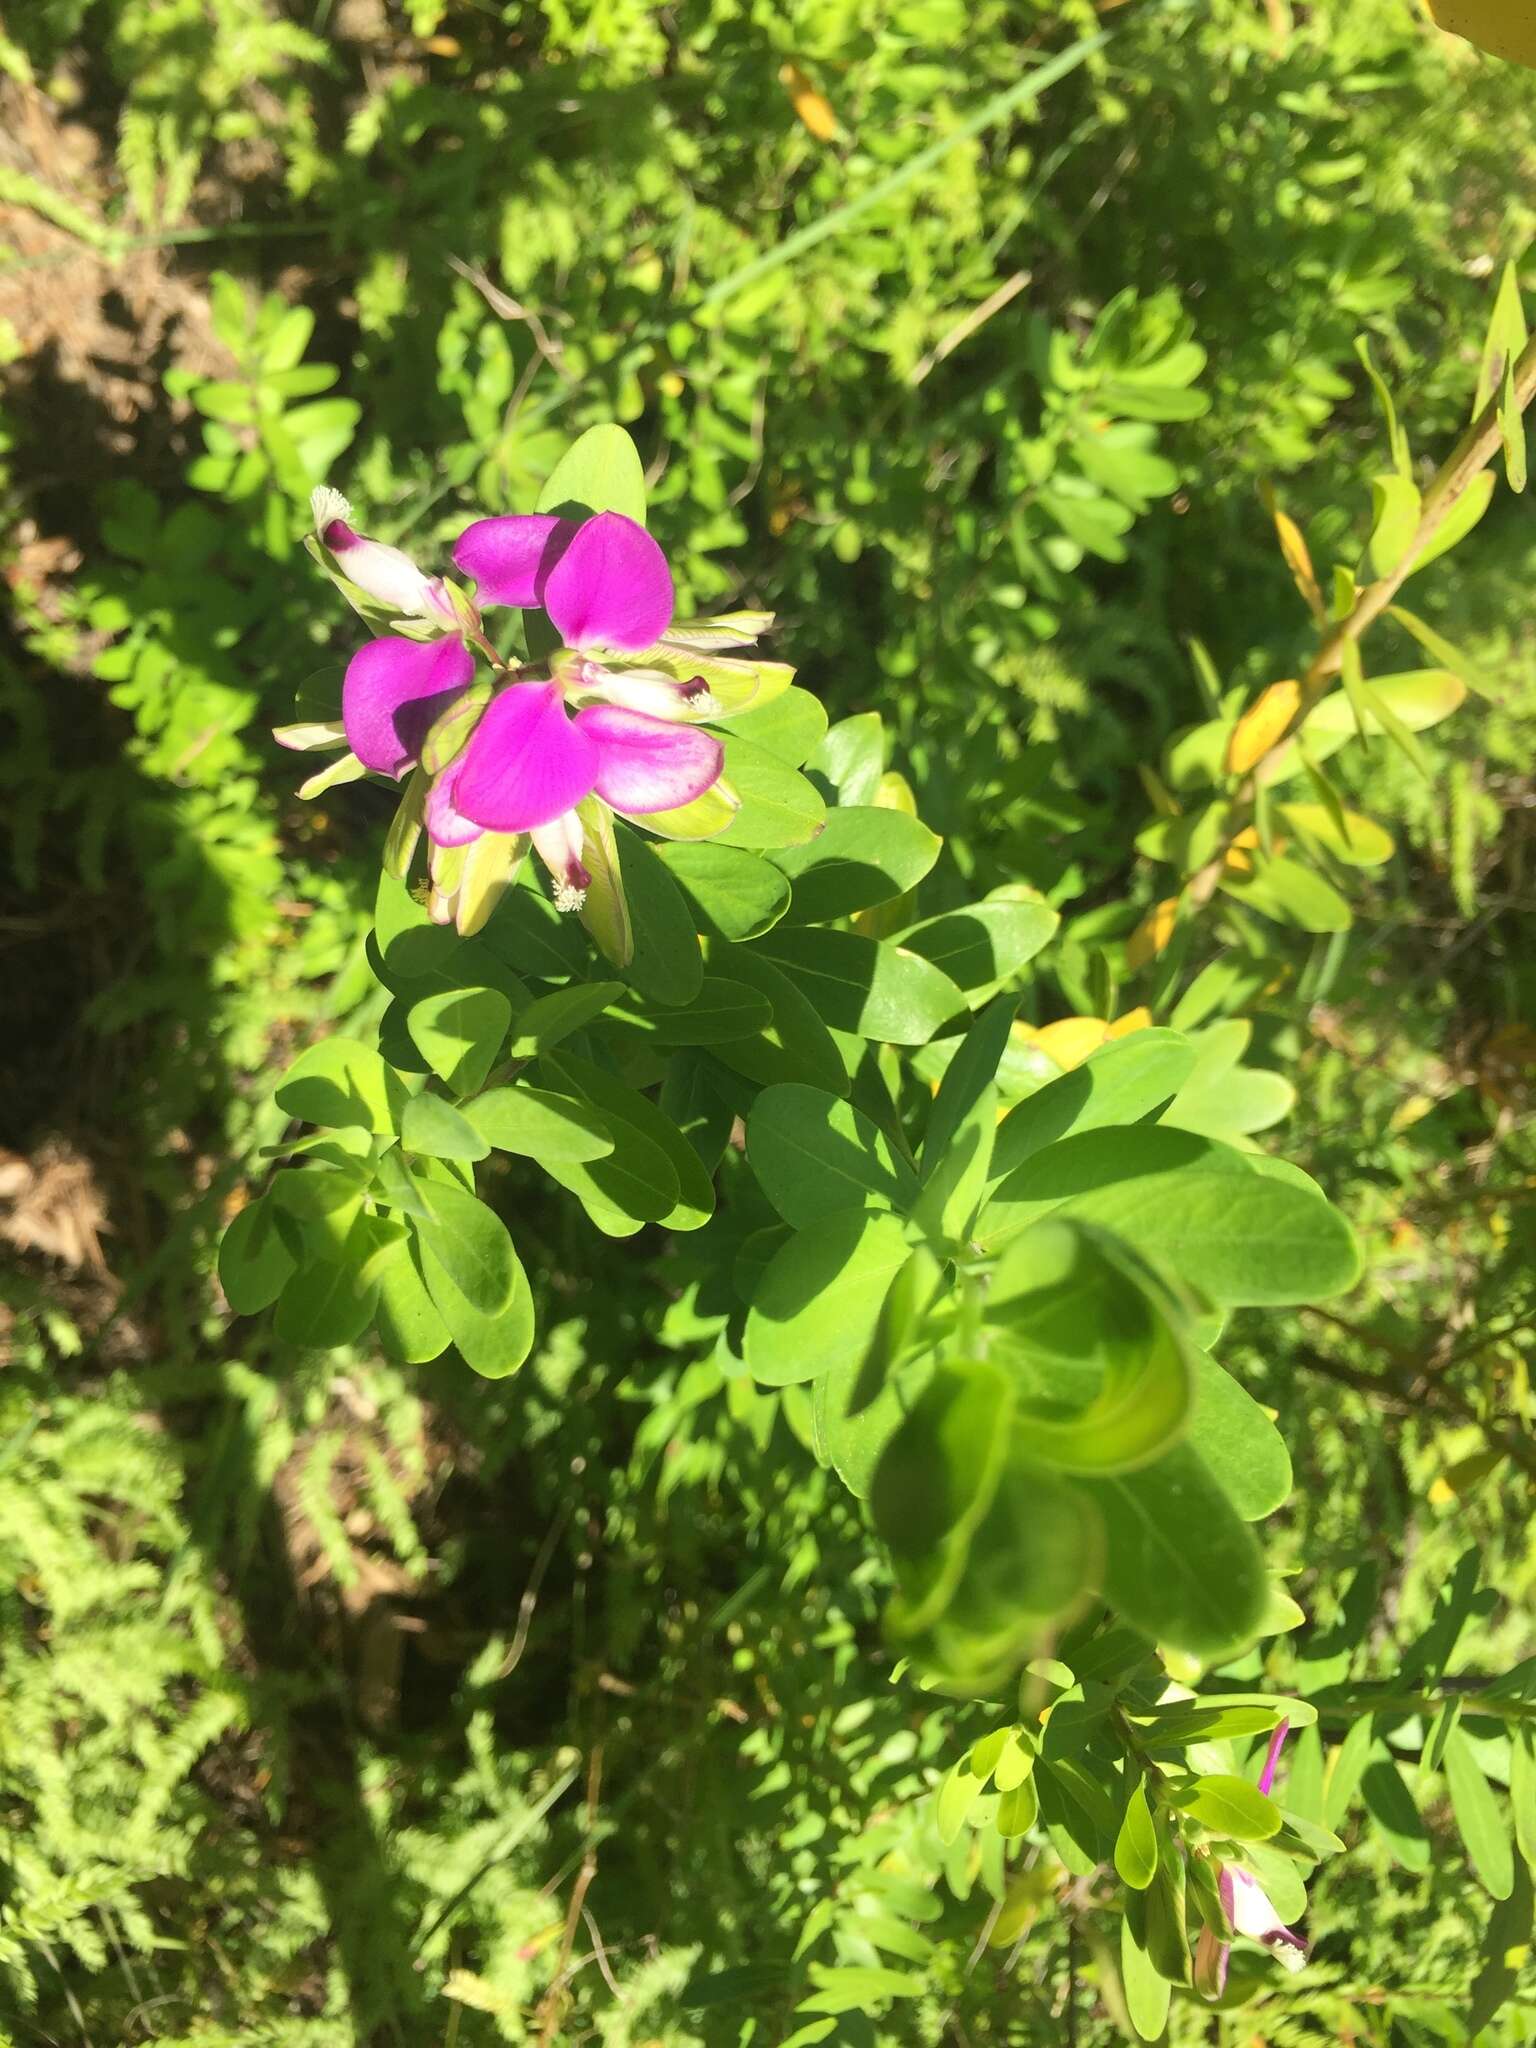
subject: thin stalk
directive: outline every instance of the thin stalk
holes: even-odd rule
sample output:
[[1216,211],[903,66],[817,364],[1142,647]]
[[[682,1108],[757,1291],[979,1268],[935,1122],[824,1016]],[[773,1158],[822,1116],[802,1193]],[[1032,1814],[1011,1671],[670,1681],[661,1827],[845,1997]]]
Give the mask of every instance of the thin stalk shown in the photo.
[[924,148],[856,198],[844,202],[715,283],[701,297],[695,311],[702,312],[712,308],[831,237],[841,233],[892,196],[939,165],[953,150],[1032,101],[1110,42],[1112,31],[1102,30],[1079,40],[989,99],[954,130]]

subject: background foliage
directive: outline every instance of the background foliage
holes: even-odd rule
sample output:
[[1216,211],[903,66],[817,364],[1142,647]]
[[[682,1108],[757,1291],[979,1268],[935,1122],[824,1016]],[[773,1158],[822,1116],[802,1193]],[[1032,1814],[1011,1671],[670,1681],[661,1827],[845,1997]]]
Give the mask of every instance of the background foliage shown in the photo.
[[[1226,688],[1298,673],[1312,637],[1255,487],[1271,483],[1323,560],[1359,552],[1385,443],[1354,340],[1368,333],[1421,453],[1442,453],[1466,419],[1497,271],[1528,243],[1536,84],[1436,36],[1399,1],[1115,9],[1111,40],[1029,102],[1022,67],[1098,28],[1091,9],[990,4],[383,7],[51,0],[6,24],[5,561],[20,630],[0,669],[11,862],[3,1229],[13,1252],[1,1478],[0,2013],[19,2040],[780,2042],[825,1969],[868,1970],[836,2037],[893,2042],[1115,2039],[1125,2028],[1112,1889],[1040,1843],[1004,1872],[996,1833],[942,1838],[933,1792],[989,1716],[895,1684],[876,1624],[889,1590],[855,1505],[743,1382],[723,1380],[692,1309],[688,1239],[599,1240],[530,1173],[497,1189],[538,1296],[541,1348],[517,1380],[290,1350],[263,1321],[232,1321],[211,1281],[213,1246],[284,1130],[262,1075],[323,1027],[369,1027],[383,1005],[362,953],[385,809],[362,785],[302,806],[266,730],[351,644],[298,544],[310,485],[343,480],[375,533],[437,559],[469,510],[525,509],[571,436],[608,417],[630,425],[688,609],[773,605],[789,655],[834,717],[878,709],[944,854],[931,907],[1026,883],[1063,911],[1062,939],[1020,979],[1025,1019],[1106,1018],[1153,993],[1121,943],[1168,883],[1134,840],[1153,814],[1140,772]],[[1370,1276],[1344,1303],[1232,1331],[1225,1358],[1281,1420],[1298,1483],[1268,1538],[1306,1620],[1221,1681],[1325,1696],[1321,1743],[1292,1750],[1290,1804],[1348,1731],[1325,1702],[1341,1683],[1453,1700],[1531,1655],[1529,961],[1530,546],[1522,501],[1502,495],[1456,564],[1427,571],[1412,600],[1495,684],[1426,740],[1431,777],[1380,745],[1338,757],[1346,798],[1392,827],[1392,858],[1347,880],[1355,924],[1336,936],[1268,927],[1219,1009],[1251,1021],[1252,1131],[1272,1126],[1357,1225]],[[1489,1904],[1486,1833],[1439,1769],[1451,1729],[1408,1707],[1335,1819],[1348,1849],[1319,1868],[1304,1977],[1255,1969],[1232,2015],[1175,1998],[1172,2038],[1529,2041],[1529,2010],[1477,2000],[1529,1931],[1529,1886]],[[1510,1775],[1496,1722],[1467,1717],[1485,1771]]]

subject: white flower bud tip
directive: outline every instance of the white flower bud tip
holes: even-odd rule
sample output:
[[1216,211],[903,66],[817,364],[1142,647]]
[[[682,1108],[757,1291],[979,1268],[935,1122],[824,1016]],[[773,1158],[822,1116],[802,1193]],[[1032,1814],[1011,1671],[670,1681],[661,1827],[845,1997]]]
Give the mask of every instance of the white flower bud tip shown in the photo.
[[326,529],[335,522],[349,523],[353,517],[353,507],[342,493],[328,485],[318,487],[311,493],[310,504],[316,533],[324,540]]

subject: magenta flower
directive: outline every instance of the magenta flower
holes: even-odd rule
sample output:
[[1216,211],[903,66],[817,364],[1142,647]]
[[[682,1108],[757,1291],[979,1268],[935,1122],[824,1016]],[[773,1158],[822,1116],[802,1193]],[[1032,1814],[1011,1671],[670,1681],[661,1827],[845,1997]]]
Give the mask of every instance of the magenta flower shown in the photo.
[[[725,651],[748,648],[772,623],[771,614],[742,612],[673,625],[674,588],[665,555],[641,524],[612,511],[576,522],[551,515],[496,517],[473,521],[452,550],[456,565],[477,579],[478,603],[454,583],[425,575],[402,551],[356,532],[347,500],[326,486],[311,497],[317,535],[357,609],[393,614],[393,628],[360,648],[345,670],[340,721],[309,720],[279,729],[281,743],[300,749],[347,744],[342,759],[303,786],[307,795],[370,771],[399,780],[419,770],[400,815],[408,839],[412,815],[426,827],[434,917],[484,919],[492,877],[512,875],[530,841],[553,874],[560,908],[581,909],[591,879],[583,860],[587,833],[607,833],[606,813],[654,822],[654,831],[699,837],[720,830],[739,802],[722,779],[724,749],[701,725],[787,688],[793,669]],[[481,632],[481,605],[542,607],[563,643],[548,662],[508,669]],[[492,686],[475,685],[476,650],[492,663]],[[706,811],[689,809],[712,790],[718,799]]]
[[[1218,1888],[1223,1910],[1234,1932],[1258,1941],[1290,1972],[1301,1970],[1308,1956],[1308,1942],[1284,1923],[1256,1877],[1239,1865],[1229,1864],[1219,1867]],[[1218,1997],[1225,1987],[1231,1944],[1219,1941],[1207,1927],[1202,1929],[1197,1957],[1197,1980],[1209,1985]],[[1289,1729],[1289,1720],[1281,1720],[1271,1739],[1257,1788],[1267,1796],[1273,1787],[1277,1763]]]

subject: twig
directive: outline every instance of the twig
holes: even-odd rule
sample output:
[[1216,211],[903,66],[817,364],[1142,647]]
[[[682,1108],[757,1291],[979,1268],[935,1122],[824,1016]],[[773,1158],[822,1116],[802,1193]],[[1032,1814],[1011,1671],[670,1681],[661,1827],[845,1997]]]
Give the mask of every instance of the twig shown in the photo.
[[[1359,592],[1349,613],[1330,628],[1299,683],[1298,704],[1289,722],[1244,778],[1234,798],[1228,830],[1222,845],[1184,887],[1190,903],[1199,907],[1209,900],[1221,880],[1234,839],[1252,823],[1256,796],[1266,765],[1292,741],[1343,666],[1344,649],[1357,641],[1386,610],[1471,483],[1490,464],[1501,444],[1501,399],[1496,393],[1467,430],[1424,494],[1418,527],[1395,567]],[[1514,406],[1522,414],[1536,395],[1536,338],[1531,337],[1513,370]]]
[[570,1509],[567,1505],[551,1524],[542,1543],[521,1599],[513,1640],[493,1680],[498,1683],[512,1674],[524,1652],[541,1588],[559,1539],[570,1517]]
[[929,353],[916,364],[906,380],[913,389],[922,383],[936,366],[943,361],[1025,288],[1031,280],[1032,273],[1026,270],[1015,273],[946,333]]
[[[554,2041],[561,2014],[559,1995],[569,1968],[576,1927],[585,1912],[585,1897],[597,1871],[596,1822],[602,1771],[603,1749],[600,1742],[593,1749],[589,1762],[586,1801],[585,1845],[581,1864],[574,1881],[558,1958],[549,1988],[544,1997],[540,2039],[546,2046]],[[606,1959],[599,1965],[607,1976]],[[594,1952],[601,1954],[600,1942]]]

